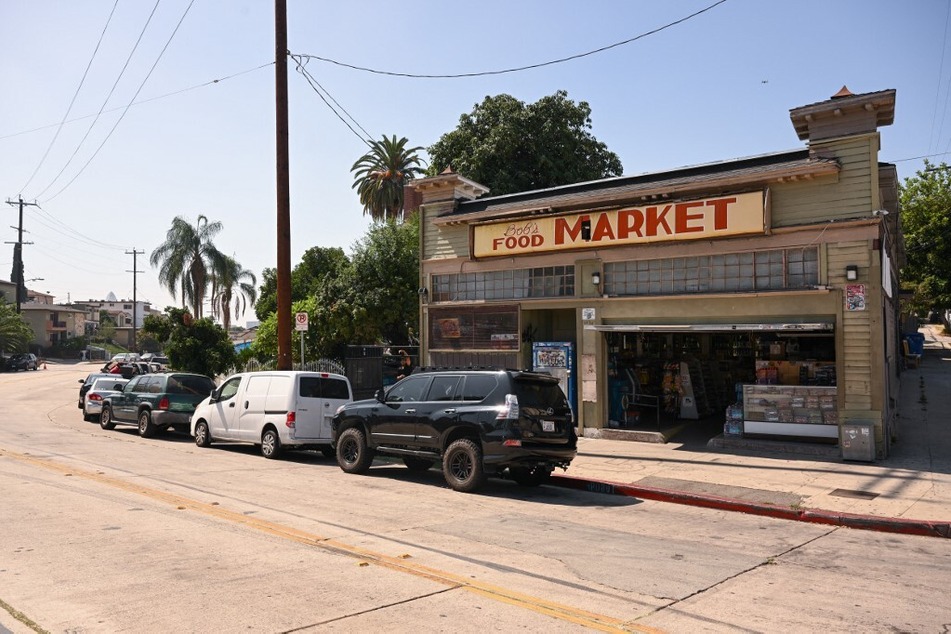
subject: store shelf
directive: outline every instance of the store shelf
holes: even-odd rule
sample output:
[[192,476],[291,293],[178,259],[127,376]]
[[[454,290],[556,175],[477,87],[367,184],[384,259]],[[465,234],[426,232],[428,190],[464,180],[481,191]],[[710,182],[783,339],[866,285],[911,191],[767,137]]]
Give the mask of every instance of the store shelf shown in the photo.
[[838,438],[838,416],[836,406],[837,388],[823,386],[770,385],[744,385],[744,429],[745,433]]

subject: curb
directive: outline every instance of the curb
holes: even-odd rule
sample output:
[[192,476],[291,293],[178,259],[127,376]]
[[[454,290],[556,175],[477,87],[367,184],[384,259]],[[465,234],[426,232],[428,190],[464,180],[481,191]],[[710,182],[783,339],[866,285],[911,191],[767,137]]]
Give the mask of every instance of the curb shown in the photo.
[[564,488],[603,494],[624,496],[749,514],[793,521],[846,527],[855,529],[943,538],[951,538],[951,522],[895,518],[837,512],[818,509],[807,509],[784,507],[710,495],[704,495],[660,488],[593,480],[563,475],[552,475],[548,483]]

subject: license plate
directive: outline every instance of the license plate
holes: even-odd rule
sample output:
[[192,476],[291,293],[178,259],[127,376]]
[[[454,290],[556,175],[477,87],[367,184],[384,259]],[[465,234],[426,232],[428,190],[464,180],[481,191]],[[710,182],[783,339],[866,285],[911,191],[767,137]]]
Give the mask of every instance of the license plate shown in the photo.
[[541,420],[543,432],[555,432],[555,422],[547,420]]

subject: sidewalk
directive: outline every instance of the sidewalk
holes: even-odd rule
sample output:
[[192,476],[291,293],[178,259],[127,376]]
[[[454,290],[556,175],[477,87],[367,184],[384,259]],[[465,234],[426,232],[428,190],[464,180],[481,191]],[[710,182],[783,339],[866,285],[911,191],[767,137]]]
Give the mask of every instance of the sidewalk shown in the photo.
[[925,337],[925,353],[919,368],[906,369],[901,376],[898,436],[888,459],[873,463],[844,462],[836,450],[809,455],[735,449],[716,449],[694,439],[660,444],[585,438],[579,439],[579,454],[565,475],[554,478],[553,483],[563,486],[811,521],[896,532],[908,532],[951,537],[951,337],[941,335],[941,326],[923,325],[920,331]]

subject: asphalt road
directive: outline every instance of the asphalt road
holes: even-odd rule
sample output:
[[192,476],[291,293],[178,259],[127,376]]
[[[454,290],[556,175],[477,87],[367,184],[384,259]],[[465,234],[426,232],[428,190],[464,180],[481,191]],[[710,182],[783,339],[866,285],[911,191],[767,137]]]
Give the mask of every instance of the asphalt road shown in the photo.
[[77,406],[78,382],[93,366],[49,365],[45,371],[0,375],[0,632],[240,632],[361,631],[422,632],[704,631],[951,632],[951,540],[856,531],[549,487],[529,489],[495,479],[478,495],[457,494],[446,487],[438,470],[415,476],[399,464],[379,462],[366,477],[343,474],[333,461],[312,452],[291,453],[283,460],[267,461],[252,447],[218,445],[201,450],[188,437],[168,433],[142,440],[131,427],[106,431],[84,421]]

